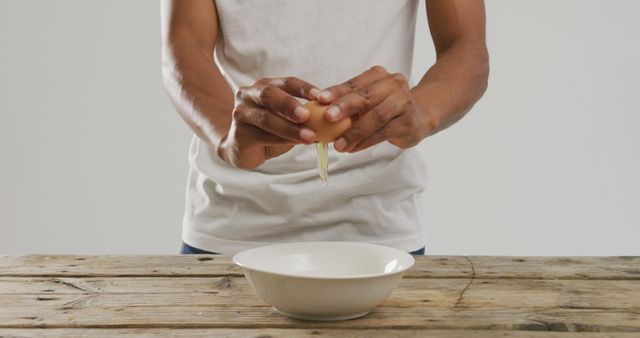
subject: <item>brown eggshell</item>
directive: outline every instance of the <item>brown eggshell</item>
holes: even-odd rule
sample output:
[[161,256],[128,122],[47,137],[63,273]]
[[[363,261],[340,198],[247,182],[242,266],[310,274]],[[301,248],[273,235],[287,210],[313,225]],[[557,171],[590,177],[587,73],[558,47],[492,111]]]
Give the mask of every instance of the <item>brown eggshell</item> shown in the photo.
[[324,142],[331,143],[339,136],[344,133],[347,129],[351,127],[352,122],[350,117],[345,118],[335,122],[329,121],[324,117],[324,113],[329,106],[330,105],[324,105],[314,100],[308,102],[303,106],[310,111],[309,119],[304,124],[304,125],[315,131],[317,136],[316,139],[317,142]]

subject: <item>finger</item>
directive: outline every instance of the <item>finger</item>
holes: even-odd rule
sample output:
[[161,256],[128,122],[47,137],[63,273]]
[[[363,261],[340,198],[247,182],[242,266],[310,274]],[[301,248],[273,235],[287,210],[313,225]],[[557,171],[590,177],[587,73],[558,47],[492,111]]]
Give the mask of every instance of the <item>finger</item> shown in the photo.
[[313,85],[305,81],[295,77],[283,77],[280,86],[283,90],[291,95],[292,95],[309,100],[316,100],[321,91]]
[[310,113],[308,109],[303,106],[297,99],[279,87],[272,85],[266,85],[260,89],[258,96],[259,101],[262,107],[266,107],[269,110],[276,113],[293,122],[301,123],[306,121],[309,117]]
[[316,100],[321,91],[315,86],[303,80],[296,77],[282,77],[278,78],[265,78],[258,81],[258,83],[265,85],[272,85],[282,89],[289,94],[297,97],[304,98],[308,100]]
[[373,66],[352,79],[348,80],[341,84],[324,89],[318,97],[318,101],[324,104],[329,104],[334,100],[355,90],[365,87],[370,84],[379,80],[387,75],[389,73],[381,66]]
[[243,127],[243,132],[236,133],[236,138],[241,148],[246,149],[251,147],[274,146],[284,146],[295,145],[296,142],[283,138],[252,125],[244,124]]
[[325,118],[330,121],[337,121],[343,118],[368,111],[378,105],[390,95],[396,87],[395,82],[388,76],[377,81],[362,88],[356,90],[339,98],[332,103],[325,112]]
[[308,100],[315,100],[321,91],[318,88],[307,82],[295,77],[286,77],[282,78],[264,78],[257,81],[255,85],[240,87],[236,94],[236,101],[268,108],[273,111],[294,122],[305,122],[309,116],[309,112],[295,97],[304,98]]
[[294,145],[276,145],[274,146],[266,146],[265,149],[265,158],[268,159],[279,156],[289,151],[293,146]]
[[346,152],[352,151],[359,143],[375,134],[379,134],[382,129],[393,119],[401,114],[400,105],[396,102],[401,102],[393,96],[389,96],[385,100],[363,115],[344,133],[336,140],[335,144],[336,150]]
[[274,113],[278,114],[291,121],[300,123],[306,121],[309,117],[309,111],[301,105],[298,100],[275,85],[267,84],[240,88],[237,94],[237,100],[243,103],[247,106],[255,107],[261,109],[266,108]]
[[267,157],[265,149],[268,147],[282,148],[280,147],[292,147],[295,143],[267,132],[252,125],[248,125],[241,122],[232,124],[229,134],[234,136],[227,139],[228,151],[234,155],[229,157],[230,163],[237,167],[247,169],[252,169],[262,164]]
[[354,148],[349,151],[351,152],[357,152],[378,144],[386,140],[386,133],[382,132],[377,132],[379,133],[375,133],[362,141]]
[[236,134],[235,140],[229,149],[235,155],[229,157],[230,162],[236,167],[246,169],[253,169],[261,165],[264,161],[281,154],[292,148],[295,144],[290,141],[266,132],[256,127],[249,125],[241,127],[243,131]]
[[247,124],[252,125],[272,134],[296,143],[302,143],[309,144],[315,141],[316,133],[310,129],[288,121],[280,116],[267,110],[251,107],[249,107],[238,111],[237,114],[234,110],[235,118],[241,122]]

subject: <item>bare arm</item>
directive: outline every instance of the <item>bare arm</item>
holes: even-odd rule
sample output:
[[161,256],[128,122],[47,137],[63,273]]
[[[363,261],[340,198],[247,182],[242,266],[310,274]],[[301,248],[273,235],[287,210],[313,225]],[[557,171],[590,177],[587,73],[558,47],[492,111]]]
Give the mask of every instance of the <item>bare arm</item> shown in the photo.
[[423,139],[452,125],[466,114],[486,90],[489,70],[488,57],[485,41],[485,17],[483,0],[427,0],[427,15],[438,59],[415,87],[410,88],[403,74],[389,74],[383,67],[376,66],[341,84],[326,89],[319,97],[321,102],[333,105],[327,109],[326,119],[336,120],[356,114],[359,118],[334,144],[337,151],[356,152],[386,140],[401,148],[408,148],[417,144]]
[[164,84],[171,101],[182,117],[199,137],[210,145],[222,160],[239,168],[252,169],[259,166],[267,160],[285,153],[296,144],[308,144],[315,141],[315,132],[299,124],[308,120],[309,112],[294,96],[315,100],[320,90],[308,83],[295,77],[267,78],[257,80],[254,84],[242,87],[234,94],[212,58],[218,33],[218,15],[214,0],[163,0],[161,9],[163,45],[162,51]]
[[213,61],[213,53],[218,31],[218,23],[216,7],[213,0],[200,0],[178,1],[162,0],[162,29],[163,45],[162,52],[164,85],[171,101],[176,109],[194,132],[220,155],[220,143],[225,138],[231,124],[234,96],[220,71]]
[[485,19],[484,2],[480,0],[426,0],[427,12],[429,25],[437,56],[437,61],[428,71],[421,80],[412,90],[415,98],[421,109],[431,113],[437,122],[431,134],[435,133],[452,125],[464,116],[480,98],[486,90],[489,71],[489,60],[485,38]]

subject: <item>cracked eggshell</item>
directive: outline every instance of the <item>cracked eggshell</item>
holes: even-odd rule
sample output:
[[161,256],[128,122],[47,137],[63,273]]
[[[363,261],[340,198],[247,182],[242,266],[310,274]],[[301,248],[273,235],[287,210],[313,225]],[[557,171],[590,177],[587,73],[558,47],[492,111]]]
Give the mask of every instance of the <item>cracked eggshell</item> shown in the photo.
[[331,143],[338,137],[351,127],[352,121],[350,117],[345,118],[339,121],[334,122],[328,120],[324,117],[324,113],[329,106],[330,105],[324,105],[314,100],[306,103],[304,107],[308,109],[310,113],[309,119],[302,124],[315,131],[317,136],[316,139],[317,142],[324,142]]

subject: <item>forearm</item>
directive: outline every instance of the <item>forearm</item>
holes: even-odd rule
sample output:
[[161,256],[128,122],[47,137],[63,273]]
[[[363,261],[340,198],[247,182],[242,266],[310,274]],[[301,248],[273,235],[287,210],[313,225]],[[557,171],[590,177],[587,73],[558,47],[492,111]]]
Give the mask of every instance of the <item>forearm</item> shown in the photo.
[[226,137],[231,123],[233,104],[233,94],[217,66],[213,62],[212,55],[206,51],[200,50],[191,38],[187,36],[179,39],[173,39],[173,43],[163,50],[163,75],[165,88],[173,105],[194,132],[214,149],[218,155],[224,158],[224,154],[220,151],[220,145]]
[[411,91],[418,106],[422,112],[427,115],[426,137],[445,129],[460,120],[473,106],[480,98],[486,90],[489,71],[488,54],[484,42],[471,42],[459,41],[452,44],[438,56],[436,63],[431,67],[421,80]]

